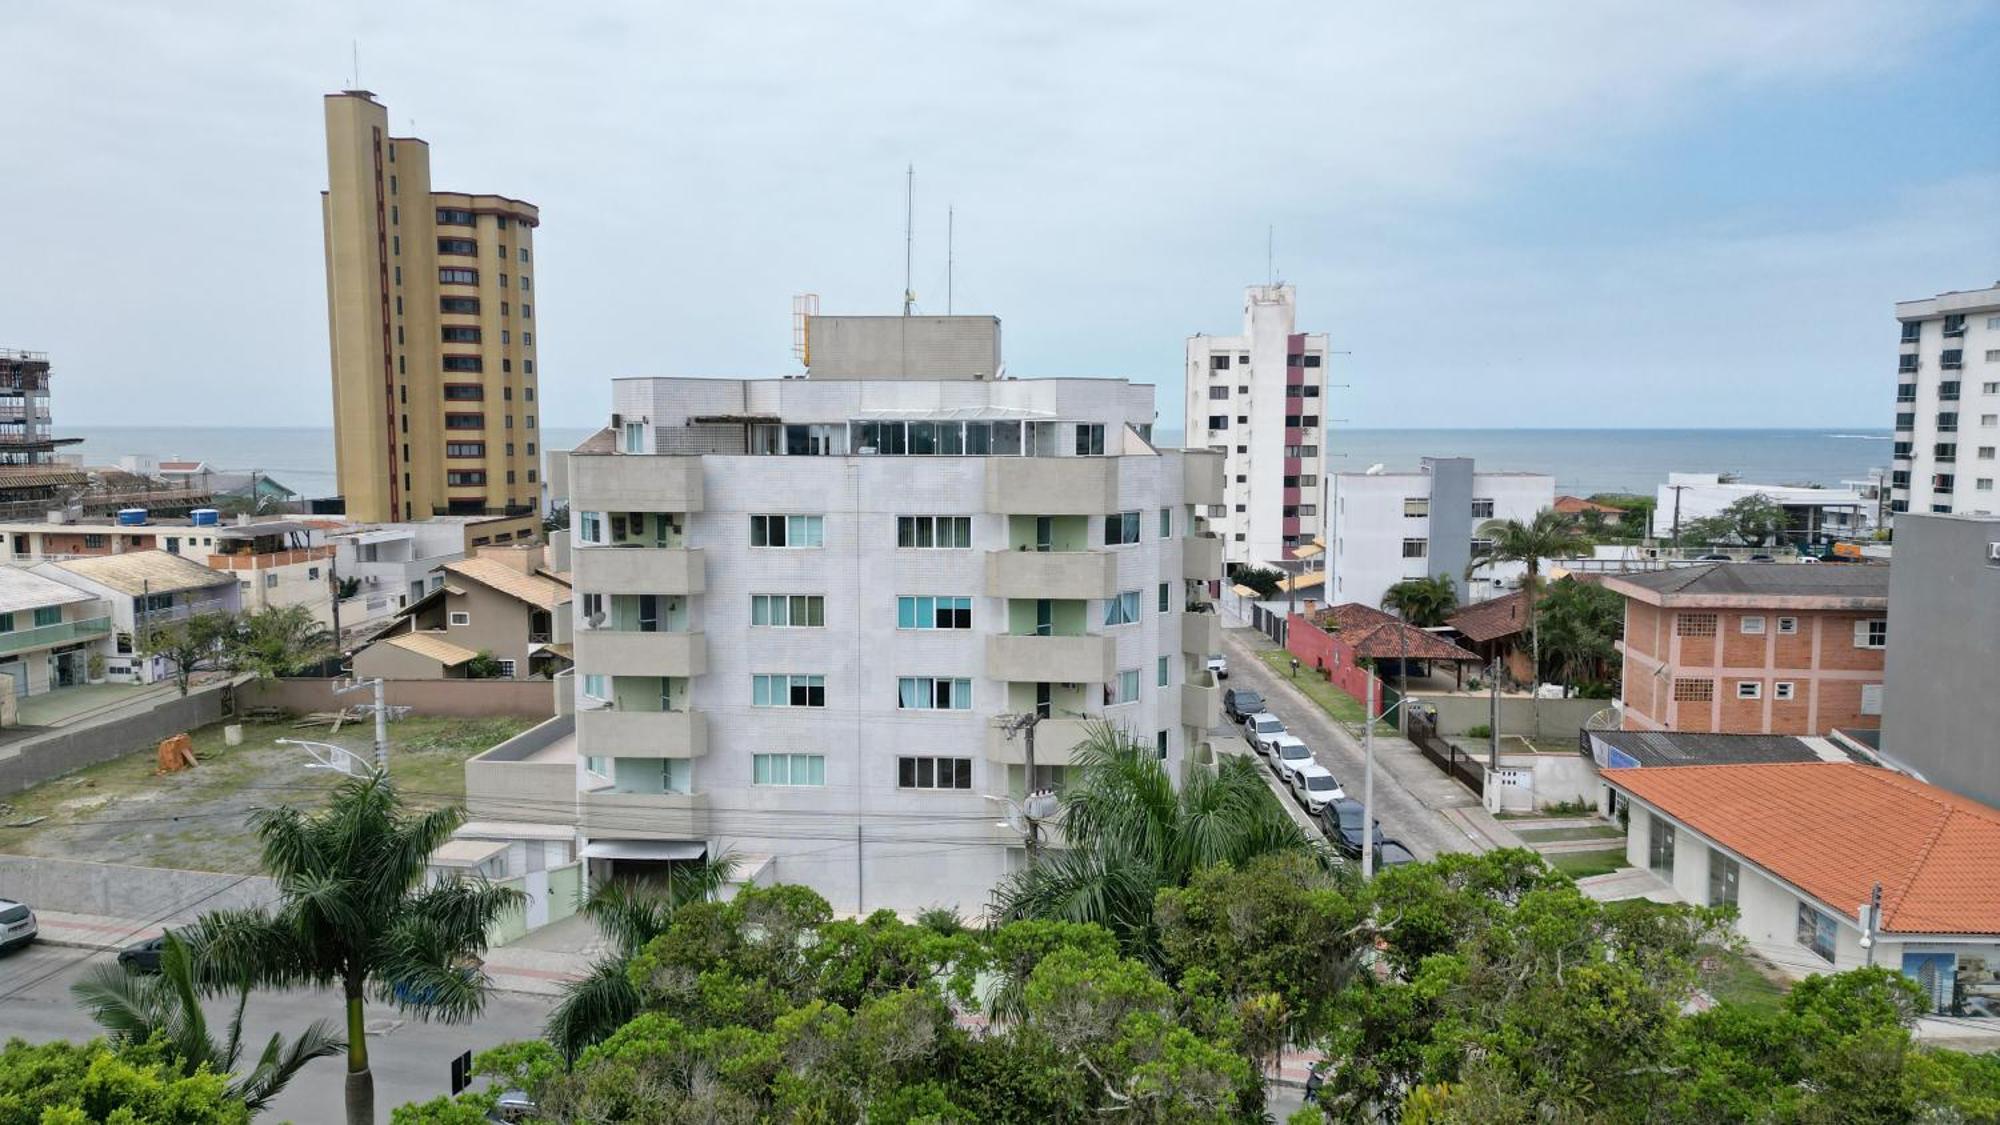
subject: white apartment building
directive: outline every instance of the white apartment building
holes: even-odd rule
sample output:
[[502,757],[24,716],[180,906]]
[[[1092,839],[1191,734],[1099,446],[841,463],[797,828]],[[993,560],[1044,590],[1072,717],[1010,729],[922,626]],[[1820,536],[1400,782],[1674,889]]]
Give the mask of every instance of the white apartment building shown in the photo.
[[[1152,388],[1104,379],[997,380],[964,373],[956,378],[616,379],[614,424],[568,456],[576,609],[574,734],[518,760],[525,770],[572,765],[581,851],[599,877],[726,850],[753,859],[760,879],[810,884],[842,911],[952,904],[977,911],[993,884],[1025,856],[1006,803],[1028,791],[1025,744],[995,723],[999,715],[1036,715],[1035,783],[1056,787],[1089,722],[1111,722],[1156,748],[1173,770],[1209,759],[1205,733],[1218,721],[1219,689],[1204,666],[1220,635],[1202,590],[1222,573],[1221,544],[1196,517],[1221,497],[1220,456],[1151,446]],[[515,765],[500,754],[468,770]]]
[[1223,538],[1226,561],[1262,565],[1290,559],[1294,550],[1321,535],[1325,525],[1320,509],[1327,452],[1326,381],[1328,348],[1327,335],[1297,333],[1294,287],[1286,283],[1247,287],[1241,336],[1194,335],[1186,341],[1186,445],[1224,454],[1224,498],[1210,513],[1213,528]]
[[1932,298],[1897,303],[1896,316],[1901,326],[1891,482],[1891,510],[1953,514],[2000,513],[1995,481],[2000,469],[1995,447],[2000,447],[2000,283],[1988,289],[1945,293]]
[[1491,521],[1528,520],[1554,503],[1554,478],[1548,474],[1476,471],[1472,458],[1423,458],[1420,471],[1343,473],[1332,475],[1328,502],[1333,510],[1333,528],[1328,554],[1329,582],[1325,597],[1333,604],[1356,602],[1377,608],[1389,588],[1404,579],[1449,575],[1463,604],[1486,600],[1515,587],[1525,568],[1521,563],[1504,563],[1481,569],[1469,583],[1464,573],[1469,563],[1489,545],[1480,530]]
[[1779,505],[1785,516],[1781,539],[1785,544],[1802,547],[1858,537],[1869,529],[1876,501],[1856,489],[1774,485],[1722,480],[1719,473],[1672,473],[1657,489],[1651,528],[1653,538],[1676,539],[1678,531],[1697,520],[1717,516],[1736,501],[1759,494]]

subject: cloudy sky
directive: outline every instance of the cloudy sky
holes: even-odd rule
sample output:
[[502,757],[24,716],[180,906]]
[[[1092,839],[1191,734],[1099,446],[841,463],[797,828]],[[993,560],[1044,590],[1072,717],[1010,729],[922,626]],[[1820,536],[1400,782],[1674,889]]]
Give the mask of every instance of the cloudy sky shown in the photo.
[[957,209],[955,309],[1002,316],[1010,369],[1021,375],[1116,375],[1161,384],[1162,424],[1178,426],[1183,338],[1239,324],[1242,286],[1264,279],[1269,228],[1279,276],[1298,285],[1304,327],[1336,339],[1337,416],[1357,426],[1887,426],[1892,396],[1893,301],[2000,280],[2000,4],[1823,0],[1188,4],[1151,2],[663,3],[154,3],[0,0],[9,71],[0,127],[10,145],[0,199],[0,345],[50,350],[59,364],[59,423],[324,424],[329,416],[319,191],[324,185],[321,94],[347,86],[358,39],[361,83],[388,104],[395,128],[430,140],[438,187],[505,193],[539,203],[537,299],[547,425],[591,424],[608,408],[606,377],[637,374],[769,375],[790,371],[790,296],[816,291],[826,312],[892,312],[902,289],[903,166],[915,162],[919,309],[944,310],[945,207]]

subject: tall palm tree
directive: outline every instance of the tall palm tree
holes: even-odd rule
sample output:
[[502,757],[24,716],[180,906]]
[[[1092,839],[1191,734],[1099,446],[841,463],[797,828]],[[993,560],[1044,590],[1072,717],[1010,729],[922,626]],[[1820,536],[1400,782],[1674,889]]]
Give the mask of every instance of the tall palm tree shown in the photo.
[[457,806],[409,813],[385,773],[342,782],[326,809],[311,813],[288,805],[252,814],[262,843],[262,864],[278,886],[276,906],[213,912],[183,931],[201,980],[213,992],[247,981],[259,987],[338,986],[343,994],[347,1034],[346,1110],[350,1125],[374,1125],[374,1087],[364,1032],[364,1005],[369,996],[423,1019],[462,1023],[482,1008],[489,982],[478,966],[489,929],[502,912],[521,905],[521,892],[476,880],[452,879],[424,886],[427,859],[460,825],[464,813]]
[[1538,609],[1538,623],[1543,633],[1543,646],[1568,682],[1602,683],[1616,676],[1607,674],[1617,660],[1615,644],[1622,635],[1623,617],[1622,598],[1597,585],[1566,578],[1550,585]]
[[1113,931],[1127,951],[1148,957],[1156,950],[1152,906],[1160,888],[1184,886],[1197,870],[1218,863],[1240,864],[1261,855],[1290,852],[1329,861],[1328,854],[1287,815],[1265,783],[1254,760],[1235,756],[1223,757],[1214,771],[1190,766],[1177,787],[1150,745],[1141,745],[1122,729],[1098,723],[1072,752],[1058,817],[1064,837],[1063,847],[1045,852],[1038,863],[1006,877],[994,890],[993,916],[998,920],[1041,919],[1097,923]]
[[713,898],[733,875],[737,860],[726,854],[674,868],[664,882],[611,881],[596,886],[583,907],[612,949],[596,961],[585,977],[568,985],[545,1025],[545,1037],[572,1063],[587,1047],[604,1039],[640,1013],[641,996],[627,975],[630,962],[645,946],[668,929],[681,906]]
[[1381,607],[1396,613],[1409,623],[1421,628],[1440,626],[1457,608],[1457,595],[1451,576],[1441,574],[1429,577],[1406,579],[1391,586],[1381,600]]
[[263,1111],[308,1062],[341,1052],[347,1046],[329,1021],[317,1020],[287,1046],[280,1033],[273,1033],[252,1069],[241,1076],[234,1073],[242,1054],[242,1021],[250,989],[247,984],[239,986],[225,1041],[218,1043],[210,1035],[187,945],[169,933],[161,950],[160,973],[150,976],[135,974],[116,964],[100,964],[71,986],[73,994],[118,1045],[142,1044],[159,1035],[164,1038],[182,1074],[190,1076],[205,1067],[212,1073],[230,1076],[225,1096],[243,1104],[253,1116]]
[[1466,571],[1468,581],[1480,569],[1506,562],[1520,562],[1526,567],[1520,586],[1528,605],[1535,687],[1540,685],[1540,632],[1535,610],[1539,603],[1541,590],[1541,562],[1546,559],[1574,558],[1591,552],[1594,543],[1579,528],[1573,519],[1550,508],[1541,510],[1527,523],[1512,519],[1491,521],[1481,526],[1479,535],[1492,543],[1492,550],[1468,564]]

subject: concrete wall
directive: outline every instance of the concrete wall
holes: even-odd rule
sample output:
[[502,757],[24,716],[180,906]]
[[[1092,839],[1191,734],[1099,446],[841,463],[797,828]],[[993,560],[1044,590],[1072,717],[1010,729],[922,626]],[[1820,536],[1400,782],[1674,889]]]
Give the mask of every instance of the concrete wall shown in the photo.
[[[507,715],[542,717],[555,714],[554,682],[547,680],[388,680],[384,686],[388,704],[411,707],[414,714],[472,717]],[[298,713],[335,710],[355,703],[358,696],[336,696],[332,688],[342,681],[312,678],[253,681],[240,689],[243,707],[272,707]]]
[[2000,519],[1903,514],[1896,518],[1895,562],[1891,569],[1888,643],[1882,723],[1883,750],[1889,757],[1918,771],[1929,781],[1992,805],[2000,804],[2000,694],[1993,691],[1994,645],[2000,634],[2000,565],[1989,561],[1990,544],[2000,542]]
[[142,867],[0,854],[0,885],[8,896],[38,909],[174,924],[210,911],[263,905],[276,901],[276,889],[268,878],[174,869]]
[[[1501,734],[1573,744],[1584,722],[1598,712],[1612,707],[1614,701],[1602,699],[1533,699],[1522,696],[1506,696],[1501,699]],[[1449,736],[1462,736],[1471,727],[1490,723],[1490,702],[1487,696],[1457,695],[1434,695],[1412,691],[1413,698],[1436,709],[1440,733]]]
[[0,794],[16,792],[57,776],[155,745],[164,737],[212,724],[231,712],[232,689],[225,683],[196,689],[185,697],[172,697],[146,712],[106,722],[55,730],[0,747]]
[[[1358,664],[1352,646],[1313,624],[1305,614],[1291,614],[1288,619],[1283,638],[1287,651],[1300,660],[1302,673],[1309,670],[1320,674],[1335,687],[1358,701],[1366,702],[1372,673]],[[1379,709],[1381,694],[1377,688],[1376,698]]]
[[809,369],[813,379],[872,379],[883,380],[994,379],[1000,370],[1002,351],[999,318],[988,316],[812,316],[807,323]]
[[1503,767],[1525,770],[1532,776],[1531,794],[1534,807],[1581,800],[1597,804],[1602,789],[1594,764],[1581,755],[1551,754],[1503,754],[1500,761]]

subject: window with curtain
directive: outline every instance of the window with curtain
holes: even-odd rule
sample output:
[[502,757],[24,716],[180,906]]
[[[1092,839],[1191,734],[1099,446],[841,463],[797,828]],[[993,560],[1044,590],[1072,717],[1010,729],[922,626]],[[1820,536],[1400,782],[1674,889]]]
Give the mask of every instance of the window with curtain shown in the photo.
[[1105,626],[1114,626],[1134,623],[1138,621],[1140,613],[1139,595],[1137,591],[1128,591],[1106,600]]

